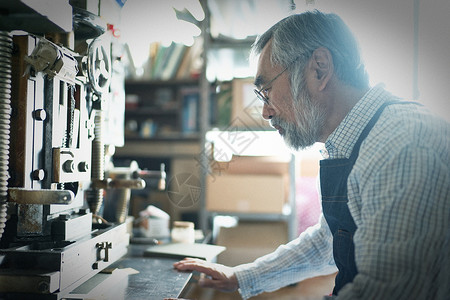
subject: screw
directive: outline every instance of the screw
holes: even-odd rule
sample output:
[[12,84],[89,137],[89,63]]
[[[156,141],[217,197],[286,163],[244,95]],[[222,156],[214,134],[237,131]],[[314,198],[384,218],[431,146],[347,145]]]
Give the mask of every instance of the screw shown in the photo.
[[73,172],[75,168],[73,160],[68,160],[64,162],[62,167],[64,171],[64,172],[69,173],[73,173]]
[[34,118],[39,121],[44,121],[46,118],[46,111],[43,109],[38,109],[34,111]]
[[37,169],[32,172],[32,178],[33,180],[42,181],[45,177],[45,171],[42,169]]
[[87,162],[83,161],[81,161],[78,165],[78,170],[81,172],[87,172],[89,169],[89,164]]

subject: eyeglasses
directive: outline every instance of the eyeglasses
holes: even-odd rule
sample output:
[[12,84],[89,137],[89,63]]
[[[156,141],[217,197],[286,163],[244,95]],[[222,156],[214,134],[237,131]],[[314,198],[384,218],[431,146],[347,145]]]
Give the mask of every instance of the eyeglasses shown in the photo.
[[289,68],[287,67],[284,69],[272,79],[267,83],[260,89],[254,89],[254,91],[258,99],[262,101],[264,104],[269,105],[268,90],[269,92],[270,88],[269,86],[280,76]]

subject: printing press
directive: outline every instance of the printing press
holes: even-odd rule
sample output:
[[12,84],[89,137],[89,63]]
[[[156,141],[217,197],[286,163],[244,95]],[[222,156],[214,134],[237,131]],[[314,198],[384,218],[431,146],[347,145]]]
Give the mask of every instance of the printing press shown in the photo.
[[[125,167],[116,167],[112,164],[113,148],[124,144],[123,127],[125,105],[123,47],[115,31],[114,25],[99,16],[101,0],[97,5],[90,5],[93,1],[51,1],[11,0],[0,4],[0,186],[1,217],[0,224],[0,299],[65,299],[69,292],[125,255],[129,241],[126,218],[130,189],[143,189],[146,183],[139,175],[145,173],[135,164]],[[111,193],[115,194],[113,219],[105,220],[103,213],[107,204],[104,200]],[[120,11],[120,1],[102,1],[111,4]],[[164,169],[151,174],[164,179]],[[89,11],[92,6],[99,11]]]

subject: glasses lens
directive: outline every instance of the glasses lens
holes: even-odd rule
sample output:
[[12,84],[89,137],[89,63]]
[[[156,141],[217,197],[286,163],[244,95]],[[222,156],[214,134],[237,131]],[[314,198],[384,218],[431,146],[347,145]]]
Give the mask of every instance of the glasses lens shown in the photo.
[[254,91],[256,95],[259,100],[265,103],[267,103],[267,99],[265,97],[259,90],[255,89],[254,90]]

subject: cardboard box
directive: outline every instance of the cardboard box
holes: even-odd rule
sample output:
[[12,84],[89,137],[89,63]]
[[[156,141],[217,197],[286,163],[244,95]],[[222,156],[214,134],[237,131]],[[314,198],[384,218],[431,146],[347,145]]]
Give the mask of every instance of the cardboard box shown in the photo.
[[217,168],[220,169],[221,173],[232,174],[244,174],[253,175],[257,174],[262,175],[289,175],[290,160],[290,156],[245,156],[233,155],[232,159],[228,162],[215,162]]
[[284,205],[288,202],[289,196],[289,160],[272,157],[254,157],[234,156],[232,160],[226,163],[218,162],[220,172],[215,172],[207,177],[206,188],[206,209],[209,211],[235,213],[282,213]]
[[206,208],[208,211],[225,212],[250,213],[281,213],[285,204],[287,199],[286,182],[286,177],[279,175],[240,175],[226,174],[219,176],[208,176],[207,180],[206,201]]
[[226,246],[226,250],[217,257],[217,262],[229,266],[235,266],[244,263],[252,262],[257,258],[274,251],[279,246],[288,242],[287,226],[287,222],[269,221],[246,222],[240,221],[237,226],[228,228],[224,227],[220,227],[216,240],[216,245]]

